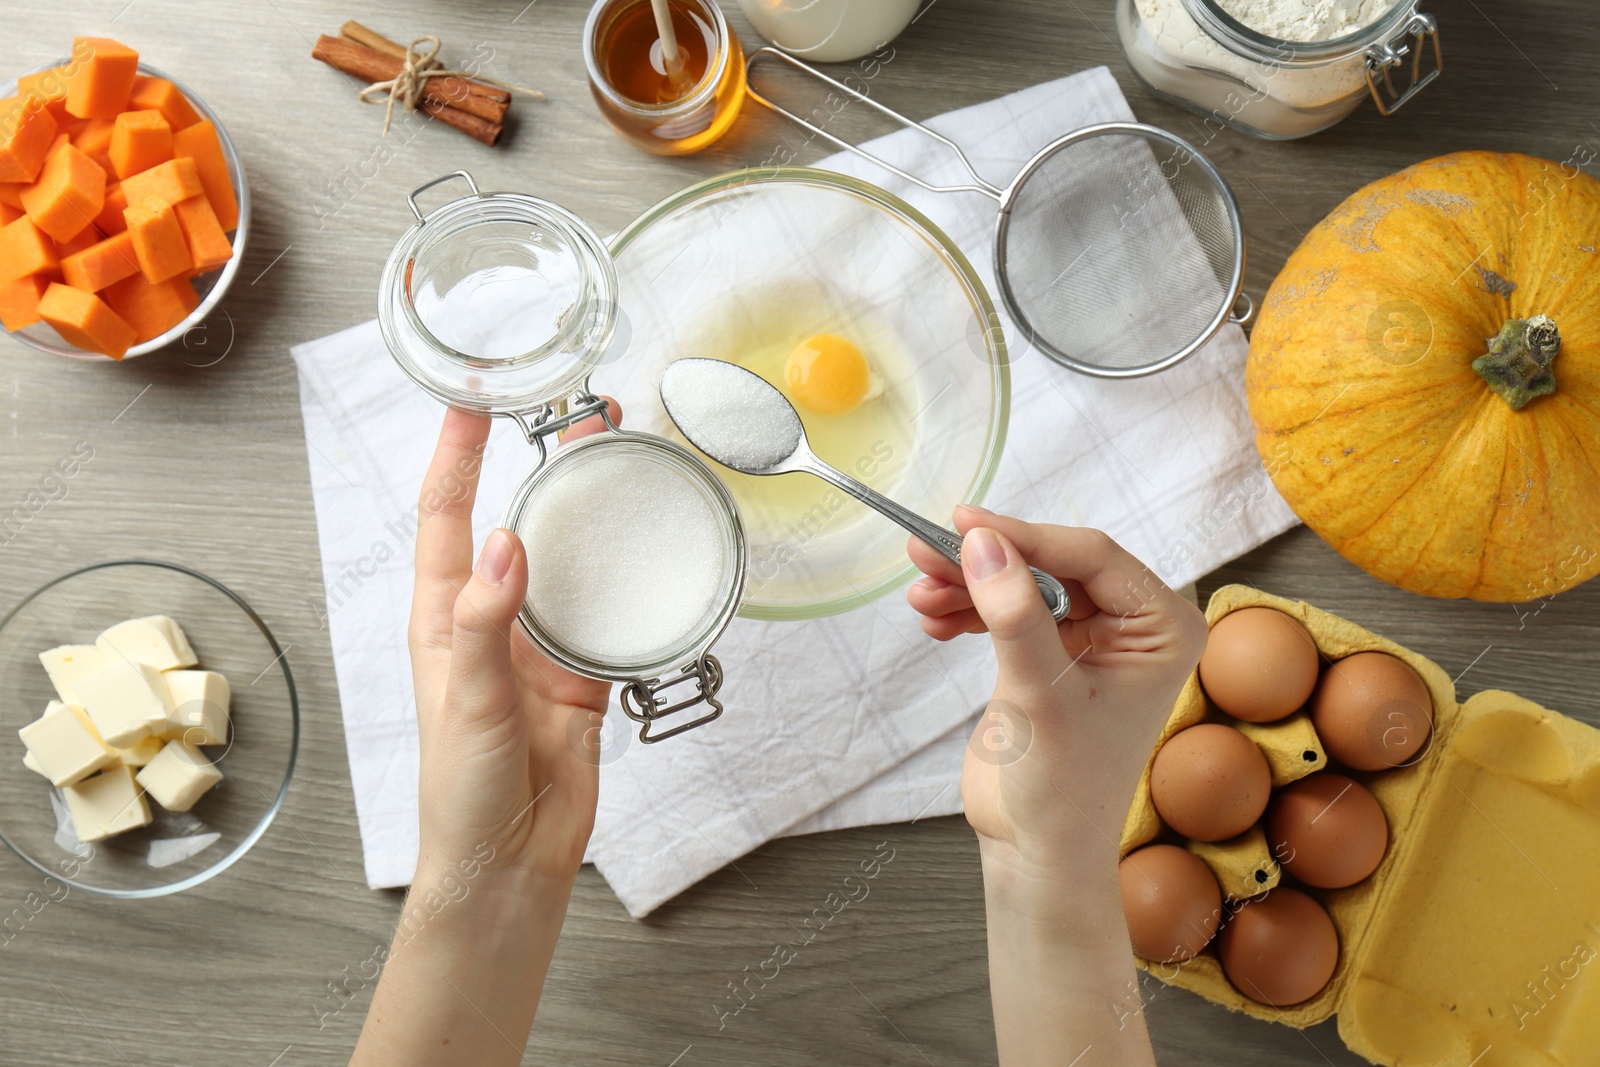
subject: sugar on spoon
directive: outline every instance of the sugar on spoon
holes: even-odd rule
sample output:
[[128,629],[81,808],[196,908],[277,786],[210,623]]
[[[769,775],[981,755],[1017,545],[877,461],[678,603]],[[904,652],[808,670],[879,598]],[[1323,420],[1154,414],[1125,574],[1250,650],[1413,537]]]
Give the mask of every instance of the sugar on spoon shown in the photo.
[[[959,566],[961,539],[954,533],[930,521],[820,460],[810,448],[801,419],[786,397],[758,375],[732,363],[704,358],[683,358],[668,365],[660,380],[660,394],[668,415],[685,437],[707,456],[736,471],[757,476],[802,472],[817,476],[894,521]],[[1069,596],[1060,581],[1036,568],[1030,568],[1053,619],[1064,620],[1070,608]]]

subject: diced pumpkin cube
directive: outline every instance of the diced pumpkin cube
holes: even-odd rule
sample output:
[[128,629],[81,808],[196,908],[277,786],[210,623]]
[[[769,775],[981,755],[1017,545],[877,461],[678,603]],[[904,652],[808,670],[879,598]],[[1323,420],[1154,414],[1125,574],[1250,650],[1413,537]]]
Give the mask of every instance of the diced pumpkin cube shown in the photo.
[[99,243],[105,236],[91,224],[66,241],[56,241],[57,257],[63,261],[67,258]]
[[129,176],[122,181],[122,191],[130,207],[141,205],[170,206],[204,192],[195,161],[189,157],[181,157],[167,161],[140,173]]
[[190,252],[194,271],[201,273],[216,269],[232,258],[232,247],[207,199],[203,195],[178,203],[174,208]]
[[68,240],[83,230],[102,209],[106,179],[105,171],[70,143],[63,143],[49,157],[36,180],[21,192],[21,199],[29,217],[39,229],[58,241]]
[[174,208],[166,204],[134,203],[124,213],[141,272],[147,280],[153,283],[186,274],[194,265]]
[[60,262],[54,243],[25,216],[0,229],[0,282],[10,281],[30,275],[56,271]]
[[180,131],[201,121],[200,116],[183,92],[169,80],[152,76],[142,75],[135,78],[127,106],[129,110],[152,109],[161,112],[174,132]]
[[52,280],[44,275],[31,275],[0,284],[0,322],[6,330],[17,331],[41,321],[38,309],[39,302]]
[[174,133],[174,157],[190,157],[196,165],[204,193],[225,232],[233,231],[238,226],[239,208],[226,160],[215,126],[207,120]]
[[66,112],[65,107],[68,85],[67,78],[68,68],[63,66],[20,76],[17,81],[17,96],[22,97],[33,95],[44,101],[59,125],[77,120]]
[[115,128],[115,119],[96,118],[83,121],[82,125],[71,137],[72,143],[105,170],[109,179],[114,177],[114,169],[111,164],[109,151],[111,138]]
[[146,281],[142,274],[135,274],[110,286],[100,294],[109,306],[135,330],[138,344],[153,340],[182,323],[199,304],[199,296],[186,278],[173,278],[155,285]]
[[106,190],[102,210],[93,221],[93,225],[103,234],[110,236],[126,231],[126,222],[124,218],[124,212],[128,205],[120,183],[110,183]]
[[120,360],[135,340],[135,330],[97,296],[59,283],[51,283],[38,305],[39,316],[70,344],[82,349],[101,353]]
[[81,125],[71,133],[72,142],[82,151],[91,156],[108,153],[116,122],[114,118],[94,118],[82,121]]
[[25,211],[19,206],[14,206],[0,199],[0,228],[25,216]]
[[21,190],[29,183],[21,182],[0,182],[0,204],[22,210],[22,202],[20,196]]
[[113,118],[125,109],[138,71],[138,53],[113,39],[96,37],[80,37],[75,39],[73,52],[75,69],[69,74],[66,109],[69,114],[82,118]]
[[105,239],[84,250],[62,258],[60,268],[64,283],[87,292],[97,292],[138,272],[140,268],[130,232],[124,232]]
[[172,131],[164,116],[157,110],[124,111],[115,121],[109,151],[109,157],[116,175],[121,178],[143,171],[172,158]]
[[58,130],[57,121],[43,101],[32,94],[0,101],[0,181],[17,182],[31,182],[37,178],[46,160]]

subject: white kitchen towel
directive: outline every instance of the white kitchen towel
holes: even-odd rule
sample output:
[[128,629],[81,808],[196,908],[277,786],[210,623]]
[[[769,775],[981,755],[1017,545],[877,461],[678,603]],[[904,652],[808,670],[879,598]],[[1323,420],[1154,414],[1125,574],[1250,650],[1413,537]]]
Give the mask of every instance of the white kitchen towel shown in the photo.
[[[894,595],[844,616],[797,624],[737,620],[715,648],[727,671],[726,712],[716,724],[651,747],[639,744],[614,707],[608,718],[600,806],[589,855],[631,913],[639,916],[769,839],[791,833],[959,812],[959,738],[992,686],[993,662],[986,640],[972,638],[941,645],[926,640],[902,597]],[[1007,323],[1013,347],[1012,417],[1005,457],[985,503],[997,511],[1106,529],[1173,585],[1185,584],[1286,529],[1294,522],[1255,455],[1242,389],[1245,340],[1230,326],[1185,364],[1146,379],[1106,381],[1077,376],[1025,348]],[[327,594],[327,621],[334,653],[369,884],[392,887],[408,881],[416,858],[416,738],[404,639],[416,494],[440,419],[440,408],[396,369],[370,323],[295,348]],[[1133,117],[1108,71],[1098,68],[936,118],[931,124],[961,145],[982,174],[1002,187],[1039,146],[1083,124]],[[988,264],[995,203],[977,194],[929,194],[842,153],[819,164],[875,182],[906,198],[949,234],[975,264]],[[474,523],[479,539],[497,523],[512,490],[530,468],[530,450],[510,424],[492,434]],[[960,170],[941,147],[911,130],[872,141],[872,151],[936,182],[960,180]]]

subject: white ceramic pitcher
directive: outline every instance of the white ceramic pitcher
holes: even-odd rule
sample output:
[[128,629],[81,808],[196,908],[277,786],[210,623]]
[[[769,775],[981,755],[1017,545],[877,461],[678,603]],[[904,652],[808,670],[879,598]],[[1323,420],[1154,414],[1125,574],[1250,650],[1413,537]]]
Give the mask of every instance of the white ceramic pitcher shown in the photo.
[[873,53],[898,36],[914,18],[922,0],[739,0],[741,9],[757,31],[778,48],[811,62],[836,62],[854,59]]

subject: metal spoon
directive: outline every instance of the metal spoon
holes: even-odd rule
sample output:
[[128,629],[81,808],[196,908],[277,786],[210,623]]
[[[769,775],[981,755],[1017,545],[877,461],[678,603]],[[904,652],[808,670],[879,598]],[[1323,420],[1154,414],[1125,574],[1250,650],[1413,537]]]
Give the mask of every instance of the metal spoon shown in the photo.
[[[783,394],[756,374],[729,362],[689,357],[671,363],[661,377],[660,392],[667,413],[687,439],[708,456],[731,469],[760,477],[801,471],[819,477],[902,526],[959,567],[961,538],[825,463],[812,450],[797,412]],[[1053,619],[1064,620],[1070,608],[1070,599],[1060,580],[1036,568],[1030,568]],[[733,428],[733,419],[743,420],[741,426]]]

